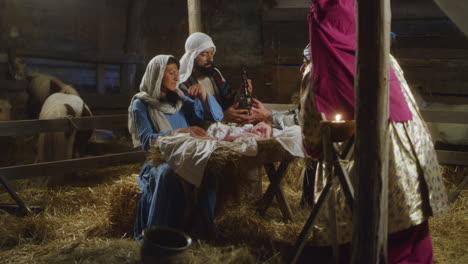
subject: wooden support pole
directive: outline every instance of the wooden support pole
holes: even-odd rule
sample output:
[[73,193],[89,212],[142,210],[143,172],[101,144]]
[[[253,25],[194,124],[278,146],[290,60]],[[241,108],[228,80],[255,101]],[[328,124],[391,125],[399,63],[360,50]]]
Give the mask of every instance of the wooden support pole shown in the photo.
[[195,32],[202,32],[201,11],[201,5],[200,0],[187,0],[188,13],[189,29],[189,34],[191,34]]
[[354,215],[353,222],[354,226],[352,264],[383,264],[387,262],[387,225],[388,191],[388,100],[390,28],[391,14],[389,0],[379,0],[369,1],[357,0],[357,23],[358,41],[356,69],[356,131],[355,162],[356,172],[358,176],[357,192],[354,204]]
[[[105,48],[104,42],[106,33],[105,26],[104,28],[105,18],[106,4],[104,0],[97,1],[97,8],[96,12],[97,20],[98,24],[96,33],[97,35],[96,42],[97,40],[96,46],[98,53],[101,53]],[[96,90],[98,94],[106,94],[105,81],[105,64],[99,63],[96,66]]]
[[[141,30],[140,29],[140,19],[142,16],[143,10],[146,0],[136,0],[134,1],[130,1],[129,6],[130,4],[129,10],[127,16],[127,26],[125,46],[125,54],[137,54],[140,49]],[[120,92],[127,92],[132,89],[135,85],[136,65],[120,64]]]
[[146,0],[135,0],[129,2],[129,9],[127,15],[127,26],[125,44],[125,54],[136,54],[140,51],[141,25],[140,23],[143,12],[143,10]]

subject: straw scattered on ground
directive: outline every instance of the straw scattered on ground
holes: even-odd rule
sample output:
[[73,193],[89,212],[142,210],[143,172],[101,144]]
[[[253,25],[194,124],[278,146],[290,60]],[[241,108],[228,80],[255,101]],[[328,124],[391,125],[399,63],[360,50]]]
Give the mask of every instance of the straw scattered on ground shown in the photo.
[[[467,245],[468,231],[468,186],[465,186],[464,190],[462,190],[456,200],[450,204],[450,211],[446,214],[434,217],[429,221],[435,257],[434,263],[447,264],[451,264],[468,263],[468,249]],[[456,166],[442,166],[445,184],[449,194],[453,192],[457,186],[468,174],[468,167]]]
[[[138,188],[136,176],[140,169],[141,163],[127,166],[120,166],[88,173],[71,185],[60,189],[48,190],[22,180],[14,184],[21,196],[30,204],[41,206],[45,209],[40,213],[25,217],[19,217],[0,211],[0,263],[137,263],[139,256],[139,245],[131,239]],[[226,203],[226,208],[216,220],[225,240],[208,243],[195,241],[190,250],[190,263],[281,263],[282,259],[281,253],[285,246],[291,246],[310,211],[299,207],[302,181],[298,176],[303,166],[303,160],[294,160],[290,167],[284,186],[285,193],[293,211],[294,223],[285,223],[275,201],[264,217],[258,216],[254,203],[244,204]],[[468,222],[468,193],[465,188],[451,206],[450,213],[432,218],[430,222],[435,258],[435,263],[468,263],[468,253],[466,245]],[[445,182],[449,193],[453,191],[458,183],[468,174],[467,167],[443,166]],[[0,202],[13,202],[3,191],[0,195]],[[264,175],[263,190],[269,184]]]

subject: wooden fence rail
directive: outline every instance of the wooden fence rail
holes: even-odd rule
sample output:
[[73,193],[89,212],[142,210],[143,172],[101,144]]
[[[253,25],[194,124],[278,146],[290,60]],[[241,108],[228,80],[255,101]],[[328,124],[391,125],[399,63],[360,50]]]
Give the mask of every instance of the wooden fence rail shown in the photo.
[[[105,155],[75,159],[22,165],[0,168],[0,176],[7,180],[28,178],[38,176],[74,171],[92,169],[122,164],[126,164],[140,161],[144,161],[146,153],[142,151],[133,151],[122,153]],[[127,127],[128,115],[111,115],[107,116],[100,116],[73,118],[67,118],[40,120],[0,121],[0,136],[14,136],[26,134],[34,134],[46,132],[57,132],[61,131],[65,132],[74,129],[80,130],[101,129],[119,129]]]
[[74,159],[40,163],[0,168],[0,176],[7,180],[13,180],[29,178],[67,172],[92,169],[125,164],[142,161],[141,162],[145,161],[146,153],[143,151],[134,151],[130,152],[114,154],[110,154],[93,157],[80,158]]
[[4,121],[0,121],[0,136],[13,136],[27,134],[33,134],[45,132],[57,132],[61,131],[66,132],[72,129],[82,130],[99,129],[116,129],[125,128],[127,124],[128,115],[110,115],[108,116],[99,116],[87,117],[69,118],[34,120]]
[[[97,129],[119,129],[127,127],[127,115],[110,115],[108,116],[101,116],[39,120],[0,121],[0,136],[13,136],[27,134],[35,134],[45,132],[49,132],[68,131],[72,129],[82,130]],[[20,175],[27,175],[39,171],[44,172],[47,170],[61,170],[66,171],[71,169],[90,168],[103,165],[108,166],[114,158],[119,163],[129,163],[144,159],[144,154],[141,152],[129,152],[88,158],[26,165],[3,168],[0,169],[0,174],[7,178],[12,178],[25,177]],[[468,123],[468,113],[460,112],[444,112],[422,111],[424,118],[429,122],[460,123]],[[468,153],[456,151],[437,150],[437,154],[441,163],[446,164],[468,165]],[[289,104],[265,104],[266,108],[282,111],[295,108],[295,105]]]

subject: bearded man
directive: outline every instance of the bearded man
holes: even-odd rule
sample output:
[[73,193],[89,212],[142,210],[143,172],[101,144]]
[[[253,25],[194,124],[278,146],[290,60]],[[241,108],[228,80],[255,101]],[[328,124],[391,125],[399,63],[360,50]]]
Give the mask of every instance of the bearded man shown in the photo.
[[[243,123],[257,123],[271,118],[271,111],[265,108],[259,100],[253,99],[252,109],[250,111],[243,109],[237,109],[237,102],[233,99],[235,98],[230,86],[221,73],[219,69],[214,66],[214,56],[216,51],[216,47],[210,36],[201,32],[197,32],[190,35],[187,39],[185,45],[185,53],[180,62],[180,89],[185,93],[190,96],[189,90],[195,92],[202,87],[210,94],[214,96],[222,107],[224,112],[224,117],[223,121],[228,122]],[[252,86],[249,79],[249,90],[252,91]]]

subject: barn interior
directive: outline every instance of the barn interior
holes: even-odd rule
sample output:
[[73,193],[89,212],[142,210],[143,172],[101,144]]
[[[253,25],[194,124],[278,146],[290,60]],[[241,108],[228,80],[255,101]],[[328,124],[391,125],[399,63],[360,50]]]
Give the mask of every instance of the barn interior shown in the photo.
[[[139,190],[136,178],[147,155],[143,152],[133,148],[127,128],[127,116],[130,99],[136,93],[147,64],[157,54],[172,54],[179,58],[184,54],[184,45],[189,32],[189,13],[187,1],[110,0],[0,0],[0,100],[1,132],[0,175],[7,184],[0,187],[0,263],[140,263],[140,245],[133,240],[133,227]],[[392,30],[396,37],[392,40],[391,52],[403,69],[409,85],[420,100],[420,107],[434,140],[450,200],[450,213],[432,218],[430,222],[435,263],[468,263],[466,240],[468,229],[468,193],[465,185],[468,175],[468,36],[433,0],[392,0]],[[217,47],[215,63],[234,88],[241,84],[241,65],[246,65],[254,88],[253,94],[270,108],[285,109],[298,104],[298,92],[302,76],[299,71],[302,61],[302,52],[309,40],[307,17],[310,0],[200,0],[201,26],[204,32],[211,36]],[[195,240],[187,252],[186,263],[283,263],[285,252],[291,249],[311,210],[301,207],[302,180],[299,176],[305,165],[302,159],[296,158],[289,166],[285,176],[284,191],[294,214],[294,221],[285,223],[276,200],[264,216],[259,216],[251,205],[227,204],[217,218],[217,224],[224,232],[222,238],[213,241]],[[65,118],[58,122],[39,122],[29,99],[32,73],[45,74],[73,87],[92,112],[92,116],[75,121]],[[41,132],[68,131],[74,126],[94,133],[87,142],[79,142],[83,151],[78,155],[73,155],[74,161],[38,162],[37,143]],[[316,259],[318,264],[330,261],[331,250],[310,248],[302,260]],[[59,188],[47,188],[42,178],[74,171]],[[25,216],[7,188],[11,188],[32,211]],[[268,181],[263,181],[263,189],[268,188]]]

